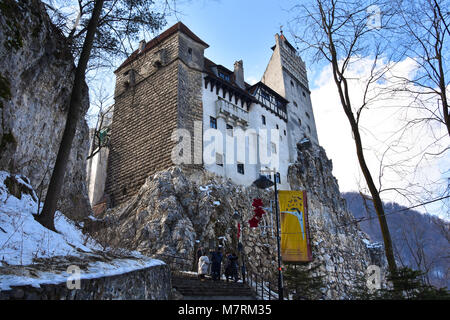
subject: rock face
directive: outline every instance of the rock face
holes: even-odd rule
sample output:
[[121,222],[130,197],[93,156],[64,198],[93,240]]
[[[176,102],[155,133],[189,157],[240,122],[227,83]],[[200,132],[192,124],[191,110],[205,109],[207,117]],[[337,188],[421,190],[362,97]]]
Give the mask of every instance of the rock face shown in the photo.
[[376,246],[371,246],[367,235],[361,231],[352,214],[348,211],[345,201],[341,196],[336,178],[332,174],[332,162],[327,157],[323,148],[315,146],[303,149],[299,144],[297,162],[289,168],[290,185],[292,190],[307,190],[311,241],[314,263],[320,265],[321,274],[325,276],[327,286],[326,297],[334,299],[347,298],[356,285],[362,285],[357,281],[365,281],[367,267],[372,264],[377,264],[381,269],[385,268],[384,252]]
[[[31,181],[31,185],[37,190],[38,196],[42,191],[41,202],[44,198],[64,128],[67,114],[67,107],[74,77],[74,62],[64,37],[51,22],[42,3],[37,0],[20,1],[4,0],[0,6],[0,123],[0,169],[26,175]],[[73,219],[80,219],[89,214],[89,205],[85,183],[86,159],[88,148],[88,127],[85,120],[81,119],[78,125],[66,173],[58,209]],[[89,105],[87,85],[82,103],[85,111]]]
[[104,213],[103,222],[95,227],[102,227],[106,228],[98,232],[100,241],[113,246],[129,248],[134,248],[145,254],[156,254],[174,255],[184,258],[192,264],[196,250],[200,246],[208,247],[211,241],[214,246],[222,244],[229,248],[236,248],[237,244],[236,233],[236,222],[231,218],[235,210],[247,217],[252,198],[268,196],[255,188],[245,188],[201,169],[190,169],[178,167],[173,167],[167,170],[161,171],[149,177],[139,191],[137,195],[125,203]]
[[[237,223],[232,217],[236,210],[243,217],[242,221],[243,229],[241,234],[247,269],[271,279],[276,283],[277,267],[275,230],[270,228],[249,228],[248,220],[253,216],[251,204],[253,198],[262,198],[265,207],[270,207],[270,201],[273,197],[273,191],[262,191],[253,187],[239,186],[203,170],[174,167],[149,177],[136,196],[120,206],[106,211],[102,222],[92,228],[97,229],[97,238],[111,245],[135,249],[147,254],[158,254],[159,258],[175,258],[179,268],[193,269],[195,253],[199,246],[207,247],[220,244],[224,246],[225,251],[237,251]],[[298,150],[298,162],[290,167],[289,177],[292,190],[306,190],[308,196],[309,218],[313,263],[303,265],[304,269],[320,264],[317,272],[325,276],[326,287],[323,292],[323,299],[344,299],[349,297],[349,292],[356,286],[356,279],[364,278],[367,267],[372,263],[370,252],[365,243],[369,243],[366,235],[361,232],[352,215],[347,211],[345,202],[341,197],[336,179],[332,175],[332,165],[322,148],[316,146]],[[265,215],[265,226],[274,225],[270,213]]]

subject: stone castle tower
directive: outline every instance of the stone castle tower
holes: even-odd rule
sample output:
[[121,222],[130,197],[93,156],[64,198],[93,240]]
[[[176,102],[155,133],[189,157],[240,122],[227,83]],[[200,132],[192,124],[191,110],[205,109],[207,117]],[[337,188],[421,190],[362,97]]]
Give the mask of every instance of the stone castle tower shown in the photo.
[[202,121],[202,106],[201,93],[204,50],[209,46],[200,39],[181,23],[178,23],[147,43],[141,42],[139,50],[135,51],[116,71],[115,102],[105,191],[109,196],[112,206],[119,204],[125,199],[135,194],[150,174],[173,165],[171,159],[171,151],[174,145],[171,136],[174,129],[183,128],[193,131],[194,120]]

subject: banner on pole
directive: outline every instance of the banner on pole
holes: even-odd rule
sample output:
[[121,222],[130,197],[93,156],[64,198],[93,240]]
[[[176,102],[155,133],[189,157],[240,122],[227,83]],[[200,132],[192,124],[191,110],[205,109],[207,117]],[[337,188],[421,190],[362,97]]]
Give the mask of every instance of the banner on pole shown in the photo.
[[309,238],[309,231],[307,211],[306,191],[286,191],[280,190],[278,193],[280,211],[281,233],[281,254],[283,262],[308,262],[312,260]]

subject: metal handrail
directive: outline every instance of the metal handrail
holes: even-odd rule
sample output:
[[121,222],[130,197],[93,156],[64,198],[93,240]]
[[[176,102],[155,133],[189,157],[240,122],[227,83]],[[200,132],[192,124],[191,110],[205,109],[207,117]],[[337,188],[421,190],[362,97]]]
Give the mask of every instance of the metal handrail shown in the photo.
[[[248,279],[248,283],[250,288],[255,294],[257,299],[266,300],[278,299],[278,294],[275,292],[278,292],[277,286],[274,286],[272,281],[266,279],[262,276],[258,276],[258,274],[254,273],[250,270],[247,270],[246,275],[246,279]],[[273,290],[277,289],[277,291]]]

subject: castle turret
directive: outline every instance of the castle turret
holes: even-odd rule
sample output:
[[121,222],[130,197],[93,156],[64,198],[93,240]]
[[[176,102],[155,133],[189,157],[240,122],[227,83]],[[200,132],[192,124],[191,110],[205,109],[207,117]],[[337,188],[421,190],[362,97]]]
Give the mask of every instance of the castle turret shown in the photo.
[[[112,206],[118,205],[135,194],[149,175],[173,165],[171,153],[175,144],[171,136],[176,129],[186,129],[194,136],[194,121],[202,122],[202,102],[201,98],[204,51],[208,46],[181,22],[176,24],[148,42],[141,41],[138,49],[129,56],[115,72],[116,77],[114,113],[113,117],[105,192],[110,198]],[[191,149],[201,156],[201,150],[197,150],[199,143],[195,144],[193,139]]]
[[308,138],[314,143],[318,144],[318,139],[316,126],[312,107],[305,63],[297,53],[296,49],[290,44],[281,31],[281,35],[275,34],[275,46],[272,47],[273,53],[262,79],[263,83],[270,87],[289,101],[287,106],[288,124],[289,157],[291,162],[295,162],[297,155],[297,143],[304,138]]

